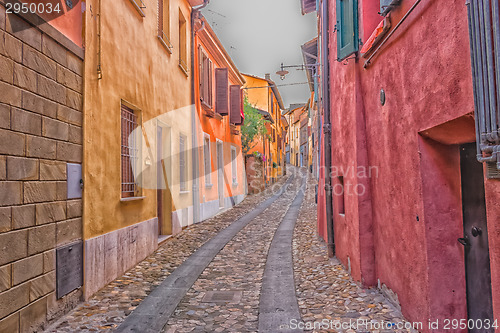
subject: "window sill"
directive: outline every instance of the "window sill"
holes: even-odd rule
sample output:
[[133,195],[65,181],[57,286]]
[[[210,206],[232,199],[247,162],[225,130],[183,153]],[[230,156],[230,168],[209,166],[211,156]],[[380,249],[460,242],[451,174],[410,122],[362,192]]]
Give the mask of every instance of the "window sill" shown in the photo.
[[181,63],[179,63],[179,67],[186,77],[189,77],[189,71],[186,67],[188,66],[186,66]]
[[189,191],[180,191],[179,194],[188,194],[191,192]]
[[205,188],[211,189],[213,186],[213,184],[205,184]]
[[157,36],[159,41],[166,51],[170,54],[172,54],[172,51],[173,47],[169,40],[165,36],[165,38],[161,36]]
[[126,202],[137,201],[142,200],[146,198],[145,196],[141,196],[139,197],[134,197],[126,198],[122,198],[121,197],[120,202]]
[[[145,17],[146,16],[143,10],[145,8],[147,8],[143,5],[145,7],[142,7],[134,0],[130,0],[131,3],[137,11],[141,16],[141,17]],[[141,0],[137,0],[140,1],[142,4],[142,1]]]
[[204,106],[204,110],[205,116],[221,121],[223,118],[224,117],[211,109],[208,108],[210,107]]

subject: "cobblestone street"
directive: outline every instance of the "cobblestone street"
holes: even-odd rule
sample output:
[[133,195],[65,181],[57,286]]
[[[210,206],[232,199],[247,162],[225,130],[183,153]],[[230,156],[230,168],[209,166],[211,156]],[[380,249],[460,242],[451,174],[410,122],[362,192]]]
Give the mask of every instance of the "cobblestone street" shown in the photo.
[[[269,248],[277,230],[305,180],[303,174],[290,169],[287,176],[280,180],[275,190],[281,186],[285,189],[279,196],[268,190],[259,195],[250,196],[242,203],[234,208],[200,224],[195,225],[163,243],[157,251],[133,269],[104,288],[93,297],[53,324],[46,332],[67,332],[130,331],[126,325],[120,326],[134,310],[139,313],[140,304],[150,299],[155,288],[161,293],[162,287],[177,268],[202,246],[234,222],[244,217],[264,203],[274,199],[269,206],[246,224],[223,248],[203,270],[189,289],[170,316],[164,317],[160,309],[154,308],[160,315],[156,316],[152,312],[150,320],[168,320],[161,324],[164,332],[227,332],[288,331],[296,327],[281,324],[273,329],[267,330],[259,329],[268,318],[258,312],[270,304],[261,304],[264,272],[268,263]],[[379,291],[363,289],[351,280],[347,272],[337,261],[328,259],[326,255],[326,245],[316,237],[316,206],[314,200],[314,180],[308,179],[304,198],[294,230],[293,249],[293,276],[295,280],[295,290],[285,285],[279,289],[285,294],[288,287],[290,297],[299,307],[305,332],[325,319],[331,320],[335,323],[362,320],[397,323],[404,320],[399,311],[386,300]],[[377,329],[339,330],[316,326],[314,331],[385,332]],[[140,316],[130,316],[126,323],[134,326],[136,318],[145,319]],[[281,242],[281,237],[274,242]],[[146,320],[145,327],[149,327]]]

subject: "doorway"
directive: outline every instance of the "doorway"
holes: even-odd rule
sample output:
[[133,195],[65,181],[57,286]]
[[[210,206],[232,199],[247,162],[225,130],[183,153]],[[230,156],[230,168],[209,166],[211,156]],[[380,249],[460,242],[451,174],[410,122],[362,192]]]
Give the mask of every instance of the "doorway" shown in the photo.
[[218,190],[219,208],[224,208],[224,174],[223,153],[223,142],[219,140],[217,140],[217,155],[218,177]]
[[170,149],[170,128],[162,125],[158,124],[157,129],[157,170],[157,205],[158,227],[158,232],[159,236],[172,235],[172,222],[171,218],[172,206],[172,199],[169,184],[171,154]]
[[[483,166],[483,165],[476,160],[476,143],[468,143],[460,146],[460,161],[462,196],[463,226],[463,237],[458,240],[464,246],[466,279],[467,311],[469,320],[485,323],[485,319],[493,320],[491,277],[487,227]],[[489,330],[483,328],[479,329],[469,329],[469,332],[494,332],[493,328]]]

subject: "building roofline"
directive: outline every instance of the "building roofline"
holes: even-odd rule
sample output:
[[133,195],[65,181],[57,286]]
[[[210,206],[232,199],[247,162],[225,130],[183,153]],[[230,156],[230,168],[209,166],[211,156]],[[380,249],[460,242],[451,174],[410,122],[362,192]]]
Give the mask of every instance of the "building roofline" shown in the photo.
[[278,88],[275,82],[272,80],[264,78],[254,75],[250,74],[242,73],[243,76],[246,76],[261,80],[267,82],[272,90],[277,100],[281,110],[283,110],[285,109],[283,101],[278,89]]

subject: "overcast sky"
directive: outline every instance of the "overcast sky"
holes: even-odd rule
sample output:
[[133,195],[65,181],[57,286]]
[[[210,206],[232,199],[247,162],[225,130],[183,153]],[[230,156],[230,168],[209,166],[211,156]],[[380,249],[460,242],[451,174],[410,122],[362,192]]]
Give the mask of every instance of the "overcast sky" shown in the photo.
[[[271,77],[277,85],[307,82],[306,72],[289,69],[290,73],[283,82],[276,73],[279,69],[282,62],[286,65],[299,65],[303,63],[300,46],[317,35],[315,13],[301,15],[300,0],[211,0],[209,4],[202,12],[216,33],[237,66],[240,72],[264,77],[266,73],[271,73]],[[307,84],[279,87],[286,109],[292,103],[305,103],[309,97],[309,89]]]

